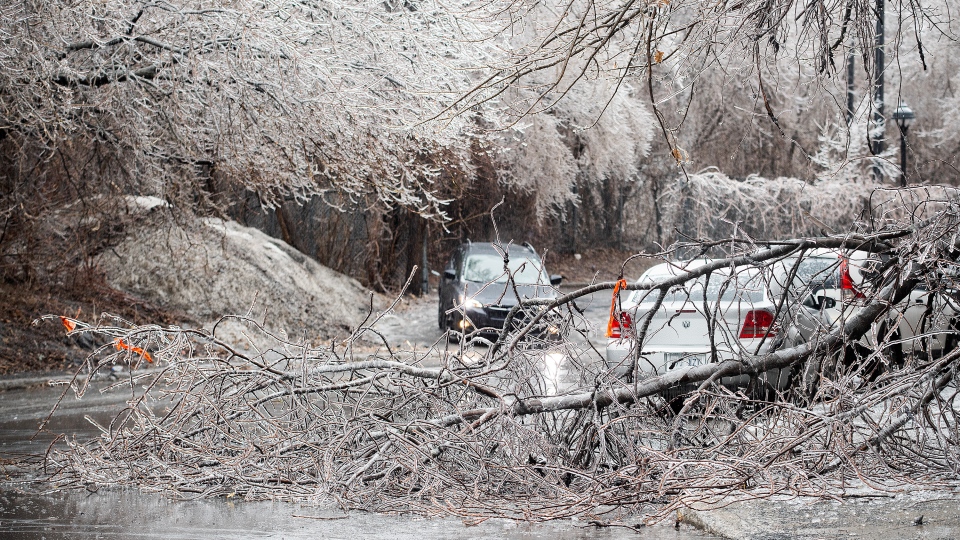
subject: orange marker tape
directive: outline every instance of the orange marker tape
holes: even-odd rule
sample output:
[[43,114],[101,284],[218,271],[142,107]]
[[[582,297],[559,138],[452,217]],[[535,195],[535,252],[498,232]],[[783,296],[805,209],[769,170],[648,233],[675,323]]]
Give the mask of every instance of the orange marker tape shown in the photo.
[[610,317],[608,321],[608,326],[606,336],[609,337],[612,335],[613,324],[616,307],[619,291],[627,286],[627,283],[625,279],[619,279],[616,283],[613,291],[610,312]]
[[121,350],[128,350],[139,355],[144,358],[150,363],[154,363],[153,362],[151,355],[146,351],[138,347],[134,347],[126,343],[122,339],[118,338],[115,341],[115,347],[118,351]]
[[72,331],[76,328],[76,323],[63,316],[60,316],[60,319],[63,325],[66,329],[68,333]]

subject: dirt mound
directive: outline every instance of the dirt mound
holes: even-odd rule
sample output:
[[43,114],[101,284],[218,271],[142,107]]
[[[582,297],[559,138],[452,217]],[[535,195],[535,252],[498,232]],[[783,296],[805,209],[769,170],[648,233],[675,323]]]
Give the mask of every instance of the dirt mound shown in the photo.
[[66,330],[58,319],[38,321],[44,315],[64,315],[95,323],[103,312],[117,315],[134,324],[183,324],[191,322],[186,314],[165,309],[111,288],[98,272],[82,276],[82,281],[67,286],[43,288],[26,284],[0,283],[0,376],[22,372],[42,372],[72,370],[79,366],[84,358],[106,341],[87,335],[66,336]]
[[[260,321],[272,332],[286,332],[290,339],[315,342],[348,335],[366,316],[370,305],[370,293],[357,281],[325,267],[281,241],[256,230],[231,221],[209,218],[179,227],[141,227],[134,230],[118,245],[100,256],[98,263],[112,286],[153,303],[184,312],[208,327],[223,315],[246,315]],[[228,321],[217,326],[217,336],[234,343],[243,344],[242,326]]]

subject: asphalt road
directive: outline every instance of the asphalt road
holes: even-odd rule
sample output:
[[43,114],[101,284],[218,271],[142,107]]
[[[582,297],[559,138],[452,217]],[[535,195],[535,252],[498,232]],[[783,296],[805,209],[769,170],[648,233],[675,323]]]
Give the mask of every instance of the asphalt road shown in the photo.
[[[31,388],[19,388],[15,382],[0,386],[14,389],[0,392],[0,498],[0,539],[67,538],[226,538],[315,538],[431,540],[438,539],[641,539],[687,540],[698,538],[731,538],[749,540],[799,538],[868,538],[872,540],[903,538],[960,538],[960,494],[945,491],[919,492],[875,492],[865,489],[862,495],[839,501],[801,499],[748,501],[716,509],[685,510],[679,530],[666,523],[637,531],[615,527],[598,529],[578,520],[539,524],[525,524],[496,520],[469,527],[457,520],[345,513],[327,504],[247,503],[219,499],[172,503],[161,495],[130,490],[102,488],[95,493],[79,490],[43,493],[18,481],[24,473],[15,463],[28,454],[42,454],[50,443],[51,435],[35,436],[36,428],[60,398],[62,387],[37,386],[35,378]],[[436,297],[405,299],[396,310],[384,316],[375,327],[395,347],[422,350],[447,344],[436,324]],[[88,416],[104,425],[119,411],[130,397],[129,390],[102,394],[97,390],[107,383],[97,383],[82,401],[68,394],[50,423],[51,430],[85,440],[100,433],[83,417]],[[578,303],[584,311],[587,338],[599,349],[602,345],[609,305],[609,291],[587,296]]]
[[[383,334],[392,346],[423,349],[445,344],[445,333],[438,328],[438,299],[435,292],[427,296],[403,298],[394,310],[383,315],[374,328]],[[597,347],[602,347],[605,339],[603,335],[606,329],[611,297],[610,291],[602,291],[587,295],[576,301],[577,305],[583,312],[583,322],[586,323],[588,339]],[[560,293],[568,293],[577,289],[563,286]],[[578,334],[571,334],[573,341],[583,341],[583,337]]]

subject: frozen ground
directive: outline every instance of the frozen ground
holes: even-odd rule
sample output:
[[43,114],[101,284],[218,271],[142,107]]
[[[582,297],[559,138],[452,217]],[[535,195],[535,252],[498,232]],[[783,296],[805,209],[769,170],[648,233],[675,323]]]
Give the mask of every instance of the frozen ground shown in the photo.
[[[688,540],[718,537],[747,540],[864,538],[871,540],[960,538],[960,495],[944,491],[891,491],[851,490],[852,496],[839,501],[792,499],[741,502],[719,509],[682,511],[683,526],[677,531],[670,522],[636,531],[615,527],[599,529],[580,521],[569,520],[537,525],[493,520],[471,527],[456,519],[425,519],[412,516],[389,516],[342,512],[329,506],[307,506],[279,502],[247,503],[225,499],[172,502],[157,494],[125,489],[97,488],[40,493],[17,482],[20,470],[11,463],[27,454],[43,454],[51,439],[45,435],[31,441],[37,425],[59,396],[60,388],[34,387],[0,393],[0,464],[4,473],[0,483],[0,539],[121,538],[287,538],[435,540],[444,539],[537,539],[560,540],[589,539]],[[98,383],[81,402],[68,396],[51,426],[54,431],[77,435],[81,439],[96,436],[96,430],[83,419],[88,415],[104,425],[130,395],[125,392],[101,394],[95,390],[106,383]]]
[[[50,438],[29,439],[60,393],[56,388],[33,388],[0,392],[0,464],[7,475],[0,482],[0,538],[383,538],[414,539],[547,538],[553,540],[592,538],[690,539],[703,537],[694,526],[721,537],[754,540],[794,538],[869,538],[873,540],[900,538],[960,538],[960,497],[949,492],[866,492],[840,501],[798,500],[750,501],[711,510],[690,510],[682,513],[684,525],[676,531],[670,523],[641,531],[619,528],[598,529],[574,520],[534,526],[492,520],[471,528],[456,520],[427,520],[408,517],[342,513],[335,509],[279,503],[243,503],[223,499],[173,503],[159,495],[127,490],[96,489],[43,494],[23,492],[10,461],[26,454],[43,454]],[[115,283],[133,292],[188,309],[200,319],[210,320],[222,313],[242,313],[254,306],[253,315],[304,333],[308,339],[326,338],[362,321],[370,296],[359,284],[311,262],[281,243],[256,231],[225,222],[209,221],[196,231],[178,236],[146,234],[121,246],[110,268]],[[411,350],[452,348],[436,325],[436,295],[420,298],[406,298],[375,326],[392,347]],[[94,437],[95,431],[83,418],[86,414],[105,424],[127,397],[121,392],[103,396],[93,392],[80,403],[69,396],[54,419],[51,429],[84,437]],[[590,330],[577,338],[580,347],[601,350],[609,305],[609,292],[600,292],[580,300]],[[562,384],[563,364],[557,364],[557,381]],[[300,322],[305,316],[312,319],[305,329]],[[244,297],[244,287],[258,293]],[[387,304],[379,297],[377,310]]]

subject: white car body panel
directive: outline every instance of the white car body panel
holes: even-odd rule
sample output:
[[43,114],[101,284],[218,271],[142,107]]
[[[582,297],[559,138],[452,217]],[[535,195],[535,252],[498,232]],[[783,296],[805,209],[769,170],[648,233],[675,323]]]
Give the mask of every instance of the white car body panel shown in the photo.
[[[612,373],[622,378],[633,378],[636,361],[636,376],[642,379],[705,363],[722,361],[747,355],[764,354],[800,336],[798,332],[785,332],[781,329],[765,337],[739,339],[747,312],[763,310],[773,314],[777,308],[763,276],[754,268],[739,268],[737,281],[729,280],[727,290],[739,290],[729,298],[720,298],[720,291],[713,297],[708,293],[706,303],[702,295],[696,300],[686,298],[684,294],[669,295],[653,314],[643,341],[643,350],[637,355],[636,326],[621,338],[609,338],[605,353],[607,365]],[[621,311],[630,315],[635,325],[639,326],[654,306],[657,292],[636,291],[622,304]],[[659,282],[704,264],[705,259],[677,264],[663,264],[651,268],[637,281],[641,284]],[[787,373],[774,370],[761,377],[761,381],[777,389],[785,388]],[[721,382],[728,387],[746,387],[750,376],[725,377]],[[720,286],[731,277],[729,270],[718,270],[711,276]],[[806,315],[812,325],[814,317]]]
[[[911,291],[910,296],[901,303],[893,307],[884,319],[875,323],[873,329],[861,338],[859,343],[869,349],[875,349],[879,339],[885,339],[882,333],[890,334],[890,327],[896,327],[896,340],[903,343],[903,352],[907,354],[920,352],[921,347],[929,347],[931,353],[940,354],[949,345],[948,340],[952,325],[958,314],[954,304],[938,294],[931,297],[929,292],[921,287]],[[844,298],[839,281],[839,269],[841,258],[846,257],[851,280],[855,288],[861,291],[869,289],[864,277],[871,265],[870,255],[863,251],[838,249],[818,249],[805,253],[804,262],[812,266],[829,265],[837,275],[827,280],[823,287],[809,291],[813,296],[824,296],[834,300],[835,306],[822,310],[822,322],[825,329],[836,328],[858,312],[862,305],[863,300]],[[813,332],[805,328],[803,338],[808,339]],[[917,340],[916,336],[928,336],[927,340]],[[928,301],[931,309],[928,315]]]

